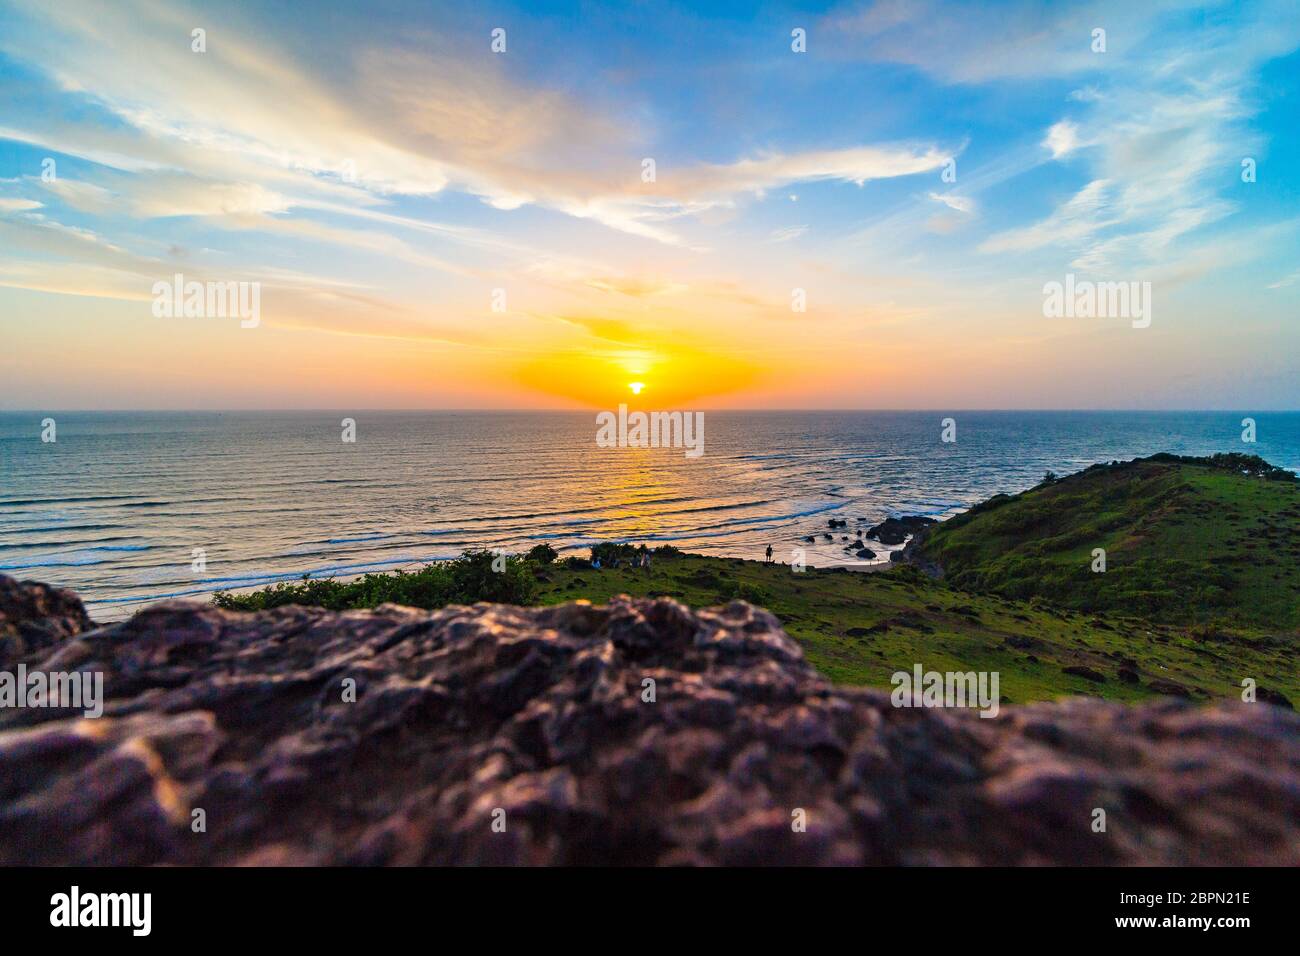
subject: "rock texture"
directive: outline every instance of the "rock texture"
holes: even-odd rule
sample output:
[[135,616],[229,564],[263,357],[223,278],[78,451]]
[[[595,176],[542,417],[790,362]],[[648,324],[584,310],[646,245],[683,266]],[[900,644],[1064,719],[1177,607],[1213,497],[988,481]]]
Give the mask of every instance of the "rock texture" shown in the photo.
[[[438,864],[1024,864],[1300,864],[1300,716],[1264,703],[1197,708],[1177,700],[1133,708],[1092,699],[1004,708],[994,720],[954,711],[892,708],[885,692],[836,688],[815,673],[769,613],[743,603],[694,613],[669,600],[618,600],[602,608],[579,604],[533,609],[483,605],[429,612],[391,606],[347,614],[295,607],[243,615],[183,601],[159,604],[124,622],[22,654],[29,667],[103,670],[108,704],[97,721],[37,709],[0,709],[0,864]],[[1094,807],[1106,811],[1106,833],[1093,833]],[[194,833],[197,808],[206,830]]]
[[0,574],[0,662],[46,648],[93,626],[81,601],[74,592],[35,582],[22,582]]
[[930,526],[936,524],[936,519],[924,516],[905,516],[900,518],[890,517],[866,531],[866,536],[888,545],[895,545],[902,544],[911,536],[916,534]]

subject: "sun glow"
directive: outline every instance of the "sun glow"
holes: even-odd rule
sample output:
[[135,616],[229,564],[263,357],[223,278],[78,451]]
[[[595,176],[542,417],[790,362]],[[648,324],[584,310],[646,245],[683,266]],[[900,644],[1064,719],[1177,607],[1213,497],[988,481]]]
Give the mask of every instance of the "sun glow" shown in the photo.
[[539,351],[514,368],[513,379],[524,387],[546,395],[557,396],[590,408],[605,409],[616,407],[620,400],[636,401],[650,393],[661,409],[696,403],[708,397],[732,394],[751,385],[759,371],[747,358],[728,354],[723,348],[706,350],[679,343],[657,344],[613,349],[591,348]]

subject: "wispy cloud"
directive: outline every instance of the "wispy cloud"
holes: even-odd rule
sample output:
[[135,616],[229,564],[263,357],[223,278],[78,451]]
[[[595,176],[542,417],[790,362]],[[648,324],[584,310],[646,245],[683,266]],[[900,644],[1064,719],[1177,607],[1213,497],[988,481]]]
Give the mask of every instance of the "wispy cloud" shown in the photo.
[[770,242],[787,242],[801,237],[807,233],[809,229],[808,224],[802,224],[778,229],[773,231],[769,236]]

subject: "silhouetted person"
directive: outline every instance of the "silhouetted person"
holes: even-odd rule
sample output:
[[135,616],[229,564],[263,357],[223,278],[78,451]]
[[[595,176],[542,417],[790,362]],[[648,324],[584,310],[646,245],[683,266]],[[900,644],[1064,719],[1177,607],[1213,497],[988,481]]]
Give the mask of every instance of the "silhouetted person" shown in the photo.
[[771,545],[768,545],[766,549],[766,563],[773,563],[773,549]]

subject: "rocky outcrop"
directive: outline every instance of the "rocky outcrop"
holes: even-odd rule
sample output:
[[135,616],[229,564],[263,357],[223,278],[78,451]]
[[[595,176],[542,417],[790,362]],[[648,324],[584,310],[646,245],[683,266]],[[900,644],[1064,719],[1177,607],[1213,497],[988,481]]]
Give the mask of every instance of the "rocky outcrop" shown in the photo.
[[[1263,703],[1197,707],[1176,699],[1135,708],[1088,698],[1003,708],[995,719],[942,709],[897,709],[884,692],[837,688],[813,671],[770,613],[741,602],[694,613],[672,601],[618,599],[601,608],[578,603],[543,609],[482,605],[429,612],[391,606],[351,613],[289,607],[249,615],[173,601],[28,655],[28,666],[102,671],[108,704],[99,720],[36,709],[0,709],[0,864],[400,864],[443,863],[574,864],[974,864],[1300,864],[1300,716]],[[1098,807],[1106,812],[1106,832],[1092,831]]]
[[906,516],[899,518],[891,517],[867,530],[865,535],[887,545],[896,545],[903,544],[908,537],[936,523],[935,519],[923,516]]
[[20,582],[11,577],[0,575],[0,664],[49,647],[93,626],[80,599],[74,592],[31,581]]
[[891,552],[890,558],[892,562],[903,563],[911,565],[933,579],[940,580],[944,577],[944,569],[936,562],[924,556],[923,551],[926,540],[931,532],[931,528],[919,529],[900,551]]

